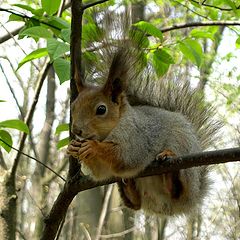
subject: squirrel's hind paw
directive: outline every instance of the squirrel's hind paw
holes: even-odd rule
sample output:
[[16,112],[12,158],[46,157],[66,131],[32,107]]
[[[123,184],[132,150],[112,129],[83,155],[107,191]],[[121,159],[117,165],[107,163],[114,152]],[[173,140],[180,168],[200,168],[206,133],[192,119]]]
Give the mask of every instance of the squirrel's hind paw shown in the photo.
[[155,160],[163,162],[167,160],[169,158],[175,157],[176,155],[174,152],[168,149],[165,150],[158,154],[155,158]]

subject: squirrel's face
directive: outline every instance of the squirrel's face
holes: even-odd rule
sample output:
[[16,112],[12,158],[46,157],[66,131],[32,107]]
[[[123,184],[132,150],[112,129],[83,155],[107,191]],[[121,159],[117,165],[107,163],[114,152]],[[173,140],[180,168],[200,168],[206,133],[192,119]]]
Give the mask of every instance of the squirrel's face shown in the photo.
[[77,98],[72,104],[72,132],[77,136],[81,138],[87,139],[104,140],[109,134],[112,130],[117,124],[120,119],[123,109],[123,102],[124,98],[123,94],[118,95],[117,100],[113,98],[112,94],[107,92],[102,89],[95,87],[88,87],[81,91]]

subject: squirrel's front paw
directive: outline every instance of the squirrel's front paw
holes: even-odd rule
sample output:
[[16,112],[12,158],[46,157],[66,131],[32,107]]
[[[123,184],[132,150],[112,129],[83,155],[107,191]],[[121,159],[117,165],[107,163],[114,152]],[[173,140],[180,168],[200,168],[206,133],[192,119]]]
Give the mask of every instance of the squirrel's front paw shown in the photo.
[[73,157],[78,159],[79,155],[79,151],[83,142],[78,141],[76,140],[72,140],[68,146],[67,150],[67,154],[73,156]]
[[82,143],[81,142],[81,146],[78,151],[78,159],[81,161],[87,162],[96,158],[98,145],[99,145],[99,142],[95,140],[87,140]]

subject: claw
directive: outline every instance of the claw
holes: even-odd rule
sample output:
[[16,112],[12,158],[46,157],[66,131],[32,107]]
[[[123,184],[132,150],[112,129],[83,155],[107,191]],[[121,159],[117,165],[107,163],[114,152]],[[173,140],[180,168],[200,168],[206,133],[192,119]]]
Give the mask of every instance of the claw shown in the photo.
[[155,159],[158,161],[159,161],[163,162],[168,160],[168,159],[176,156],[176,154],[172,151],[168,149],[165,150],[157,155]]

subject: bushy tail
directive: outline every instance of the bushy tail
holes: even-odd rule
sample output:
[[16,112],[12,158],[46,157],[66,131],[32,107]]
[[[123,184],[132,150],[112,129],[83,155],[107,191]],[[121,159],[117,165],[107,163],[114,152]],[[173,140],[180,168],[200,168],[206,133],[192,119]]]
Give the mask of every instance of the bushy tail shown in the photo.
[[198,135],[202,148],[205,149],[211,146],[216,139],[217,135],[216,134],[221,126],[221,125],[214,117],[216,112],[214,108],[210,104],[206,103],[204,99],[204,95],[196,89],[191,88],[189,81],[175,81],[165,78],[157,80],[159,79],[154,78],[153,74],[149,74],[147,77],[143,76],[143,78],[136,79],[136,81],[130,83],[128,89],[129,99],[132,105],[144,104],[158,107],[174,112],[179,112],[183,114],[193,125]]

